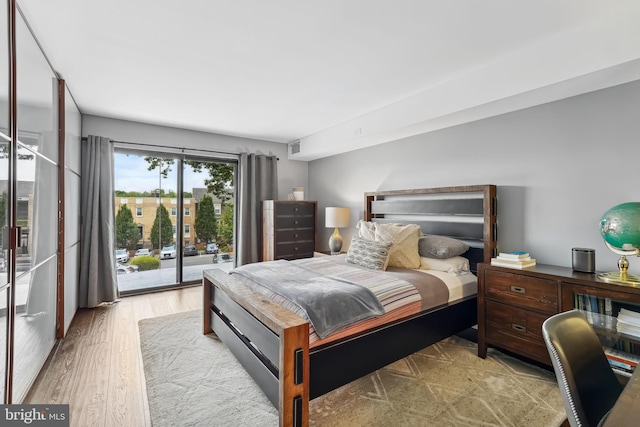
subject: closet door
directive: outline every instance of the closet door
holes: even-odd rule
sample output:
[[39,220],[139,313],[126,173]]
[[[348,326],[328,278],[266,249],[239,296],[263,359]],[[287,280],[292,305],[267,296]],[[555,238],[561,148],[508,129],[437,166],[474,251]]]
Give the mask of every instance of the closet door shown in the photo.
[[[6,382],[8,341],[7,336],[7,321],[9,313],[9,293],[11,281],[11,264],[9,256],[9,228],[11,224],[10,214],[11,210],[11,195],[10,162],[12,154],[12,147],[9,128],[9,77],[8,73],[9,67],[8,36],[7,31],[0,31],[0,231],[0,346],[0,403],[5,402],[6,397],[5,388]],[[0,10],[0,21],[6,29],[8,22],[6,1],[1,3]]]
[[13,354],[13,375],[12,402],[17,403],[22,400],[44,363],[55,341],[58,246],[58,139],[58,81],[23,20],[18,13],[16,19],[17,115],[18,122],[16,196],[17,202],[16,225],[20,226],[22,231],[16,259],[15,311]]

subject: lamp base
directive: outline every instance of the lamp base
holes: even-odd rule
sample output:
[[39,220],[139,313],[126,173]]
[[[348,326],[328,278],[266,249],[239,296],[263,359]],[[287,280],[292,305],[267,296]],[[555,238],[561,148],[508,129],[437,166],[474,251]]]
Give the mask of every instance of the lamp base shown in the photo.
[[339,233],[338,228],[335,228],[334,231],[329,240],[329,248],[331,252],[331,255],[339,255],[343,244],[343,240],[340,234]]
[[633,287],[640,287],[640,276],[630,275],[626,273],[614,272],[609,272],[607,273],[598,273],[598,278],[608,283],[612,283],[620,285],[628,286]]

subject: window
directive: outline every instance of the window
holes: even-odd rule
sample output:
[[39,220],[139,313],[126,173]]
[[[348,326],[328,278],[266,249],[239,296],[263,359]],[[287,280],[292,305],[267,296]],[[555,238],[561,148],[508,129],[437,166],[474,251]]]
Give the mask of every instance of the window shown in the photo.
[[192,200],[188,199],[184,199],[183,202],[185,205],[188,204],[190,204],[190,201]]
[[214,204],[214,211],[215,215],[221,215],[221,204]]
[[176,216],[177,214],[177,208],[175,207],[171,207],[171,216]]
[[143,208],[141,207],[136,207],[136,216],[138,217],[142,217],[143,215]]
[[123,204],[123,205],[128,203],[128,199],[126,198],[121,198],[120,203]]
[[184,207],[184,215],[186,216],[190,216],[190,208],[186,207],[185,209]]
[[175,205],[176,203],[177,205],[177,199],[174,198],[170,200],[170,203]]
[[136,199],[136,204],[141,204],[143,203],[143,199],[139,198]]
[[185,224],[184,227],[184,236],[186,237],[190,237],[190,224]]

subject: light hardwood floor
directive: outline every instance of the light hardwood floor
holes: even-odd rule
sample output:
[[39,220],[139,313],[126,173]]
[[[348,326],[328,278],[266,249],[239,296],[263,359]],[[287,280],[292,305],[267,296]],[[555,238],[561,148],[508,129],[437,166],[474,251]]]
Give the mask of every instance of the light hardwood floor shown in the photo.
[[46,404],[69,403],[71,426],[113,426],[124,427],[151,426],[150,420],[142,361],[139,343],[138,323],[140,319],[167,315],[201,308],[202,291],[200,285],[183,289],[126,297],[114,304],[94,309],[82,309],[78,311],[69,328],[66,338],[57,343],[23,403]]

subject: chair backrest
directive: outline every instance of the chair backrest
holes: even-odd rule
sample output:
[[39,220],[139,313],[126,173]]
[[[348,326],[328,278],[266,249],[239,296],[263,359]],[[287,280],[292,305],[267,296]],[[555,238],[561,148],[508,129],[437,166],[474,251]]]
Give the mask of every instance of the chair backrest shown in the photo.
[[545,343],[549,352],[560,390],[563,399],[568,420],[572,427],[581,426],[596,426],[599,422],[614,405],[623,388],[621,384],[613,372],[607,360],[598,337],[584,315],[578,311],[574,310],[557,314],[547,319],[543,324],[542,329]]

